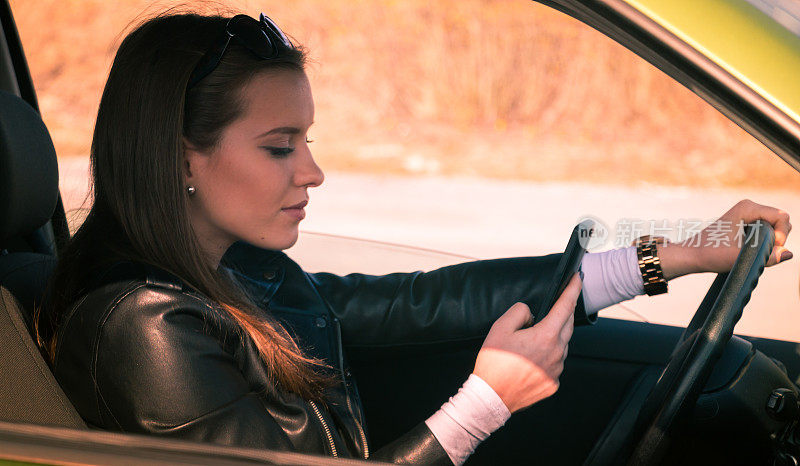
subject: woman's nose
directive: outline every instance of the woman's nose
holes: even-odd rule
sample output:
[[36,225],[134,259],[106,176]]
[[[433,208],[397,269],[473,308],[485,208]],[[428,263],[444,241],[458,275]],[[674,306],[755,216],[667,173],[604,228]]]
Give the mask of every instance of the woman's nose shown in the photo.
[[324,174],[321,169],[314,160],[310,150],[307,150],[305,155],[295,175],[297,185],[315,187],[321,185],[324,180]]

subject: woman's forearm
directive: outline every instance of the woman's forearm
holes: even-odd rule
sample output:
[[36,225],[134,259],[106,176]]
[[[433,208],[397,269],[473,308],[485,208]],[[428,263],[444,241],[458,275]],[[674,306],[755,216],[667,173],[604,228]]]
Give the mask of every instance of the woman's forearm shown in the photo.
[[664,277],[667,281],[681,276],[702,271],[698,263],[697,259],[699,248],[683,243],[667,243],[657,245],[657,251],[661,264]]

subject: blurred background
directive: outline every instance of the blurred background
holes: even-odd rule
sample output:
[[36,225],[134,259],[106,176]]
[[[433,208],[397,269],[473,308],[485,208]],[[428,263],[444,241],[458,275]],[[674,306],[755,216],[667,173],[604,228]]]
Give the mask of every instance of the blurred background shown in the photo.
[[314,151],[322,169],[363,173],[468,176],[535,181],[567,181],[628,185],[640,183],[693,186],[745,186],[800,190],[800,175],[699,98],[605,36],[552,9],[529,1],[489,0],[428,1],[416,0],[333,0],[177,2],[130,0],[11,0],[44,116],[60,157],[85,157],[88,153],[97,105],[116,48],[123,35],[142,19],[175,6],[208,12],[267,14],[311,52],[310,75],[317,105]]
[[[73,230],[80,224],[88,204],[88,153],[100,95],[118,43],[138,22],[170,8],[227,14],[265,12],[310,52],[309,74],[316,102],[313,153],[326,175],[325,184],[313,190],[298,244],[286,251],[308,271],[385,273],[429,269],[469,259],[547,254],[563,250],[573,225],[589,214],[611,228],[623,221],[713,221],[740,199],[747,198],[786,210],[797,219],[800,214],[800,174],[701,99],[629,51],[589,27],[547,7],[525,0],[341,0],[150,2],[139,0],[11,0],[45,121],[52,135],[59,158],[61,192]],[[800,341],[799,257],[766,271],[737,329],[737,333]],[[641,297],[602,311],[603,316],[686,326],[714,276],[701,273],[670,282],[670,293],[652,298]],[[786,245],[800,255],[800,233],[794,232]]]

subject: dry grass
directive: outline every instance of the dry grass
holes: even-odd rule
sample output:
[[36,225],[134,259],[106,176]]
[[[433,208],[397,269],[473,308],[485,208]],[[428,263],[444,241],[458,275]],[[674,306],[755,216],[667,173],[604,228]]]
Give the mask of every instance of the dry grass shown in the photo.
[[[698,186],[737,186],[800,189],[800,175],[704,102],[642,60],[590,28],[548,8],[525,1],[403,1],[230,1],[230,8],[254,14],[265,10],[311,52],[313,63],[309,71],[317,100],[316,156],[324,169],[387,173],[420,173],[487,176],[508,179],[581,181],[622,184],[644,182]],[[11,0],[45,117],[61,156],[87,155],[97,103],[121,32],[136,18],[164,9],[176,2],[104,1]],[[220,8],[219,4],[204,2],[190,5],[207,11]],[[46,16],[49,27],[41,27],[41,18]]]

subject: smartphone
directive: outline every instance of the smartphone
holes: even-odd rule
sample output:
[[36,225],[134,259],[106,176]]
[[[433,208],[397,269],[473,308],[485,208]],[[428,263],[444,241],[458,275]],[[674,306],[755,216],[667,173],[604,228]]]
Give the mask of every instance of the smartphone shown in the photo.
[[583,257],[586,251],[584,247],[594,233],[594,229],[595,223],[588,219],[583,221],[574,227],[566,248],[558,263],[552,280],[543,299],[540,302],[533,310],[535,324],[544,319],[560,296],[574,274],[578,272]]

